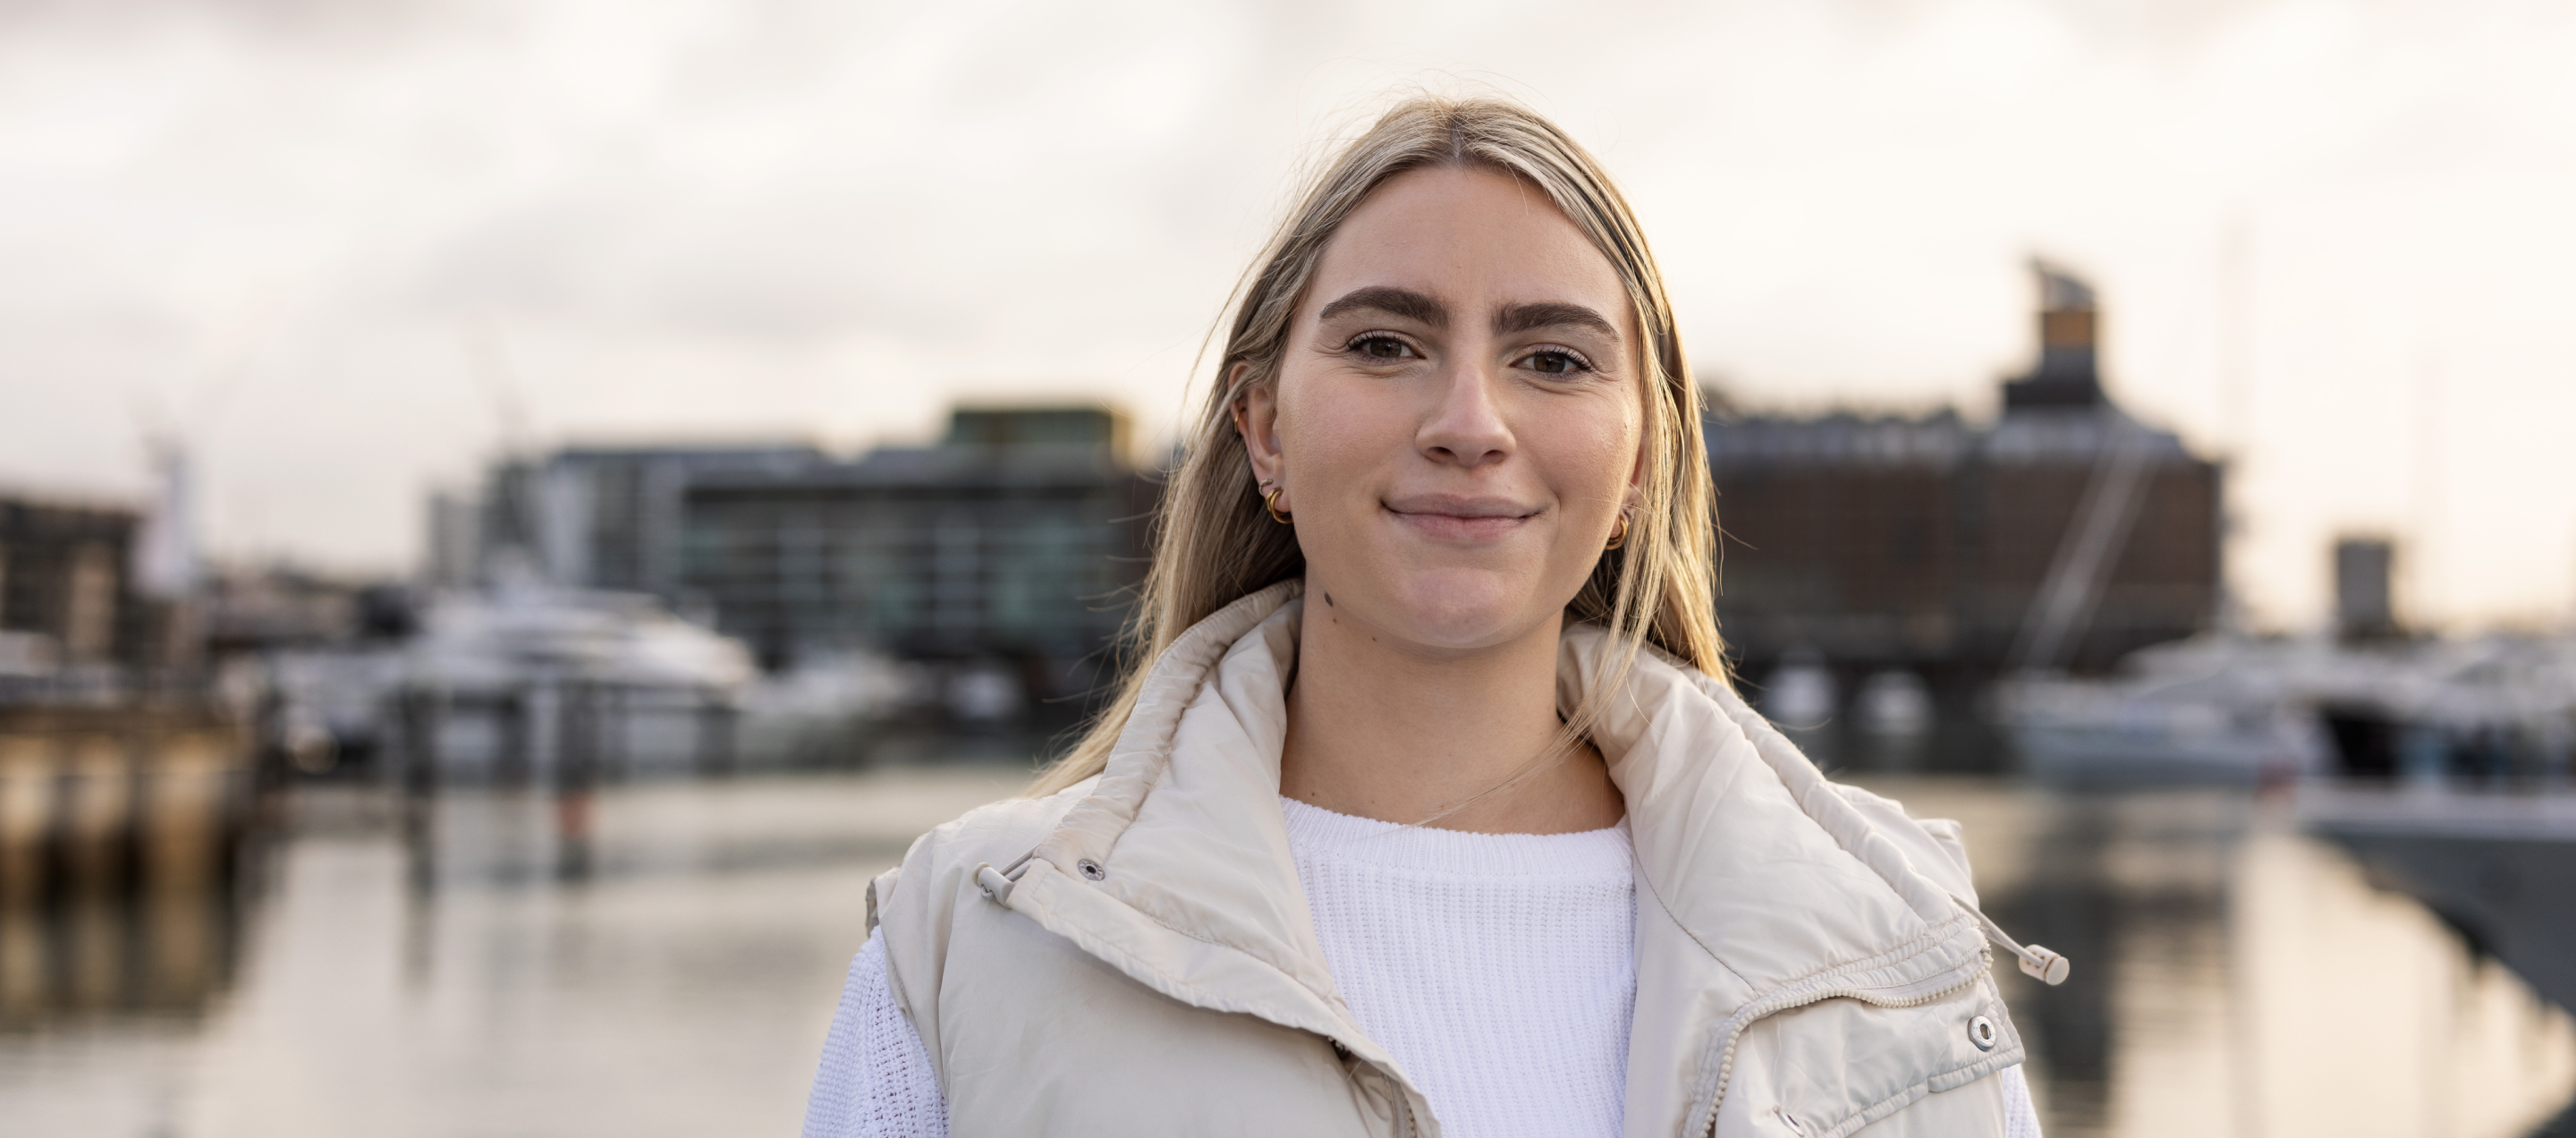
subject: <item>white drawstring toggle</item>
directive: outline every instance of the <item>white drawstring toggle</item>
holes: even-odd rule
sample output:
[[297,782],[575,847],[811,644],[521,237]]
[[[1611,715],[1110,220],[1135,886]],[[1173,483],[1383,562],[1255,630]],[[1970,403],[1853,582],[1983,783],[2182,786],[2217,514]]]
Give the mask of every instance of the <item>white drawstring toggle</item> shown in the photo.
[[1016,884],[1015,880],[986,863],[978,867],[975,877],[980,890],[992,901],[1007,907],[1008,899]]
[[2061,984],[2068,975],[2070,964],[2064,956],[2037,944],[2031,944],[2017,952],[2020,970],[2052,987]]
[[1954,901],[1977,918],[1989,938],[1995,943],[2009,950],[2016,956],[2022,972],[2051,986],[2062,984],[2070,970],[2070,962],[2061,954],[2035,943],[2025,946],[2013,938],[1978,908],[1954,897]]
[[1007,907],[1009,898],[1017,882],[1024,873],[1026,867],[1035,855],[1033,851],[1022,856],[1005,869],[996,869],[988,863],[979,865],[974,875],[975,882],[982,893],[995,903]]

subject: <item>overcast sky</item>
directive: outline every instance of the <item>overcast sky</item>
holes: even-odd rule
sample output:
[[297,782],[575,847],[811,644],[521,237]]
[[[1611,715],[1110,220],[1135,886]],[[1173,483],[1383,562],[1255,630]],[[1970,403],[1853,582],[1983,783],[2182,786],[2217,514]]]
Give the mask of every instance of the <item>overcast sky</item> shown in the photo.
[[144,431],[174,429],[196,457],[212,551],[357,569],[405,567],[418,553],[425,491],[463,483],[516,432],[525,443],[799,437],[847,448],[930,437],[952,399],[1109,397],[1167,439],[1197,344],[1305,164],[1400,84],[1502,90],[1552,114],[1601,155],[1635,200],[1666,269],[1694,358],[1748,405],[1993,409],[1996,383],[2033,352],[2026,256],[2039,252],[2083,270],[2102,294],[2114,396],[2210,453],[2234,456],[2235,576],[2260,619],[2300,625],[2323,614],[2327,540],[2351,528],[2403,536],[2412,611],[2444,620],[2564,619],[2576,587],[2576,9],[2564,4],[1901,0],[1662,4],[863,4],[837,0],[443,0],[40,3],[0,3],[0,484],[106,496],[142,490]]

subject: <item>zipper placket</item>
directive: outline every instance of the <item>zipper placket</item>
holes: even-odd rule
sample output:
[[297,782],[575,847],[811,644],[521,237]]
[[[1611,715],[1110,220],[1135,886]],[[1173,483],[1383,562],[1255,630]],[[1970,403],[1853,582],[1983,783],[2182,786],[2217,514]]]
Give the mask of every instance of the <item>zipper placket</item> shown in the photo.
[[[1410,1101],[1405,1092],[1405,1083],[1387,1068],[1374,1062],[1368,1062],[1367,1068],[1376,1075],[1386,1094],[1395,1129],[1395,1138],[1413,1138],[1416,1132]],[[1336,1048],[1342,1046],[1336,1041]]]
[[1971,987],[1991,972],[1992,950],[1980,945],[1980,966],[1962,979],[1934,991],[1893,999],[1874,995],[1871,989],[1838,986],[1828,983],[1806,991],[1790,990],[1758,1002],[1737,1015],[1737,1024],[1726,1035],[1714,1089],[1709,1097],[1707,1122],[1700,1134],[1712,1137],[1729,1080],[1739,1038],[1750,1025],[1775,1014],[1835,998],[1851,998],[1880,1007],[1907,1008],[1937,1002]]

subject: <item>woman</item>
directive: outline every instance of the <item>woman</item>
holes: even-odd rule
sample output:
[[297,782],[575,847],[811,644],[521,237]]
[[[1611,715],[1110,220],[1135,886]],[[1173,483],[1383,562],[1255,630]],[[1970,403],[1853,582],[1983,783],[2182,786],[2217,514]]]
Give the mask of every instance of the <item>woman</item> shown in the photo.
[[[1547,121],[1509,104],[1421,99],[1396,107],[1325,169],[1248,277],[1223,354],[1224,369],[1162,508],[1158,553],[1141,602],[1142,657],[1110,711],[1028,797],[983,808],[927,835],[870,890],[870,921],[808,1110],[807,1135],[943,1134],[2035,1135],[2017,1035],[2000,1002],[1955,823],[1911,821],[1894,803],[1829,783],[1728,687],[1712,607],[1713,497],[1686,366],[1657,270],[1627,205],[1586,153]],[[2035,973],[2064,962],[2013,946]]]

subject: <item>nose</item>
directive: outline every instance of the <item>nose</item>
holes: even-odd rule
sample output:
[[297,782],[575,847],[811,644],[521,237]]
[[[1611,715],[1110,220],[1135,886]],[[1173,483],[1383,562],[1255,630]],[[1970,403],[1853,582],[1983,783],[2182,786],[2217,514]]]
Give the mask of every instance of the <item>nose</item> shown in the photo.
[[1514,439],[1497,400],[1494,384],[1500,382],[1481,366],[1463,363],[1453,367],[1441,378],[1437,401],[1417,431],[1417,449],[1425,457],[1437,463],[1473,469],[1501,462],[1514,450]]

